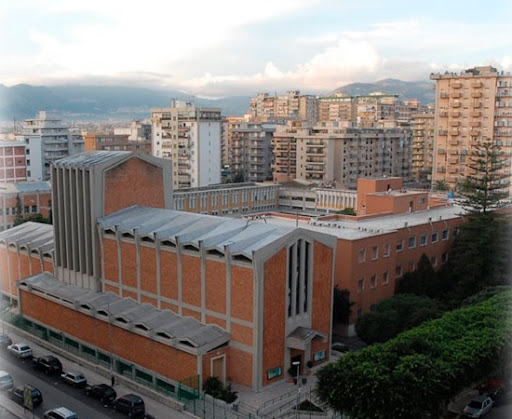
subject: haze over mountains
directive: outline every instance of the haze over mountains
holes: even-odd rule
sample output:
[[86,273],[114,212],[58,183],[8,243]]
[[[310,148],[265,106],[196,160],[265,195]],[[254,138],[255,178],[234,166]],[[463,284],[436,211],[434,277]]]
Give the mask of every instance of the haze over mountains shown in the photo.
[[[5,121],[20,120],[34,117],[39,110],[57,111],[63,119],[72,120],[129,120],[135,118],[147,118],[150,114],[150,108],[169,106],[171,98],[195,100],[196,105],[221,107],[223,115],[243,115],[249,108],[251,96],[236,96],[219,99],[206,99],[196,97],[174,90],[143,88],[127,86],[92,86],[72,85],[50,86],[35,86],[24,84],[7,87],[0,83],[0,120]],[[387,79],[372,83],[355,83],[340,87],[331,92],[342,92],[349,95],[369,94],[376,91],[399,95],[402,100],[417,99],[425,104],[434,102],[435,92],[432,83],[428,81],[408,82],[392,79]],[[311,92],[303,91],[304,94],[328,95],[330,92]]]

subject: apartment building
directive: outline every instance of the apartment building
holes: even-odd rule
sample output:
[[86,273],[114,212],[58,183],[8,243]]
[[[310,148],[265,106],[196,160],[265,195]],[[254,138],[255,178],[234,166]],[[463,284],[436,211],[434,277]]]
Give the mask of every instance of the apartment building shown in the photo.
[[18,182],[27,180],[27,176],[25,150],[26,147],[24,143],[19,141],[0,141],[0,182]]
[[250,104],[250,108],[248,114],[251,120],[262,122],[286,123],[287,120],[298,120],[305,121],[312,124],[316,122],[318,110],[317,100],[315,96],[309,95],[301,95],[299,91],[289,91],[282,95],[271,95],[268,93],[258,93],[256,97],[252,98]]
[[284,125],[277,125],[273,137],[273,144],[274,162],[272,166],[273,172],[273,178],[274,182],[285,182],[290,181],[296,178],[296,161],[297,155],[296,146],[298,129],[302,126],[302,123],[298,121],[289,121]]
[[357,120],[357,113],[356,98],[352,96],[348,96],[341,93],[338,93],[332,96],[318,97],[318,122],[339,121],[353,121]]
[[197,107],[190,101],[173,100],[170,107],[166,108],[151,109],[152,127],[152,152],[154,156],[172,160],[173,182],[173,189],[188,187],[201,187],[221,182],[221,108],[211,108]]
[[95,132],[86,132],[84,135],[85,151],[101,150],[106,151],[130,151],[151,154],[151,139],[147,140],[130,140],[130,135],[126,134],[105,133]]
[[114,135],[128,135],[129,141],[151,141],[151,130],[152,126],[151,124],[142,122],[137,120],[132,120],[129,127],[114,127]]
[[353,126],[349,123],[330,122],[320,124],[311,128],[298,128],[295,136],[296,158],[296,169],[295,178],[320,184],[335,182],[338,187],[356,189],[357,178],[377,176],[397,176],[409,179],[411,174],[412,131],[407,128],[365,128]]
[[29,327],[45,334],[52,343],[72,345],[78,354],[83,354],[103,365],[112,363],[115,373],[133,377],[173,395],[192,378],[199,379],[199,392],[205,379],[212,375],[258,390],[290,379],[288,371],[293,362],[300,362],[302,372],[329,359],[335,240],[332,236],[301,229],[268,225],[257,217],[234,219],[167,210],[167,177],[171,172],[168,161],[141,154],[97,151],[58,161],[53,168],[54,248],[39,250],[53,255],[54,275],[29,268],[28,262],[37,264],[36,254],[32,255],[30,249],[37,249],[35,225],[27,223],[0,233],[1,281],[3,294],[19,300],[20,312]]
[[272,168],[271,166],[273,158],[272,147],[272,140],[276,125],[270,124],[246,121],[243,118],[231,117],[225,120],[223,124],[223,150],[226,150],[225,155],[224,166],[229,166],[232,180],[240,182],[260,182],[272,179]]
[[23,122],[22,135],[26,145],[26,154],[27,176],[27,181],[48,181],[50,178],[50,167],[52,163],[59,159],[84,152],[84,142],[81,134],[70,129],[69,126],[60,119],[54,113],[45,111],[40,111],[35,119],[28,119]]
[[411,115],[411,121],[413,137],[412,140],[412,176],[422,185],[427,187],[431,184],[433,163],[434,144],[435,132],[435,118],[433,113],[417,113]]
[[505,173],[510,174],[511,170],[512,142],[512,76],[499,71],[491,66],[476,67],[457,73],[431,74],[430,78],[436,81],[435,134],[434,156],[432,181],[445,181],[450,189],[455,190],[460,179],[465,176],[472,173],[469,167],[470,157],[476,146],[486,139],[492,139],[496,144],[500,145],[503,152],[508,158]]
[[8,183],[0,184],[0,231],[6,230],[12,227],[17,217],[25,217],[29,215],[34,215],[39,213],[45,217],[50,217],[51,209],[51,186],[49,182],[18,182],[14,183]]

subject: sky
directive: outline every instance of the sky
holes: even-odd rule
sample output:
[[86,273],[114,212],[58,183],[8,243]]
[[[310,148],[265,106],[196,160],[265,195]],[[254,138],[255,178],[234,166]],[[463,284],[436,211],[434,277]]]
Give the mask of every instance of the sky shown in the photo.
[[324,92],[352,82],[374,82],[388,77],[409,81],[428,81],[430,72],[458,71],[479,65],[493,65],[500,70],[512,72],[512,1],[436,0],[423,1],[409,0],[164,0],[0,0],[0,83],[9,86],[21,83],[37,85],[79,84],[92,85],[124,85],[175,89],[191,94],[211,98],[238,95],[252,95],[260,91],[281,92],[292,89],[308,93]]

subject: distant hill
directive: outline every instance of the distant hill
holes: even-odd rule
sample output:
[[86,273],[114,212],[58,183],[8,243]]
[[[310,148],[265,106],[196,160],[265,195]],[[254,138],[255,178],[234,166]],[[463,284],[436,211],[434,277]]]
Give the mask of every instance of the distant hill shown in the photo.
[[353,83],[337,88],[333,93],[341,92],[350,95],[366,95],[377,91],[392,94],[398,94],[401,100],[408,100],[417,99],[423,104],[435,103],[435,83],[428,81],[408,82],[395,79],[385,79],[372,83]]
[[63,119],[82,120],[117,120],[150,117],[150,108],[169,106],[172,98],[193,100],[197,106],[209,106],[222,108],[223,115],[243,115],[250,107],[250,96],[236,96],[216,100],[202,99],[173,90],[155,89],[120,86],[83,86],[75,85],[53,86],[34,86],[23,84],[7,87],[0,84],[0,120],[5,120],[33,118],[39,110],[55,111],[59,113]]

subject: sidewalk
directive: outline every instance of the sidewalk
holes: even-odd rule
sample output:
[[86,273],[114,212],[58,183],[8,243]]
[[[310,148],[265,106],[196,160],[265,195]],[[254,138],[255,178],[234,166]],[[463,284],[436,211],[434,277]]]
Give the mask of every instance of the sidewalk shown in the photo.
[[[59,357],[63,365],[63,370],[77,370],[83,372],[88,382],[92,384],[106,383],[110,385],[110,378],[109,371],[73,354],[65,351],[61,348],[39,339],[33,335],[12,327],[12,325],[5,323],[5,333],[11,337],[13,342],[22,341],[27,341],[33,350],[34,356],[38,356],[51,352]],[[169,404],[179,404],[178,400],[166,396],[133,382],[127,380],[119,375],[115,375],[115,383],[114,388],[119,396],[129,393],[136,393],[143,397],[146,407],[146,412],[158,419],[166,419],[170,418],[185,419],[190,419],[195,417],[188,412],[182,412],[172,408]],[[7,398],[5,394],[0,394],[0,405],[4,407],[18,418],[31,419],[33,415],[29,412],[24,412],[22,407]]]

